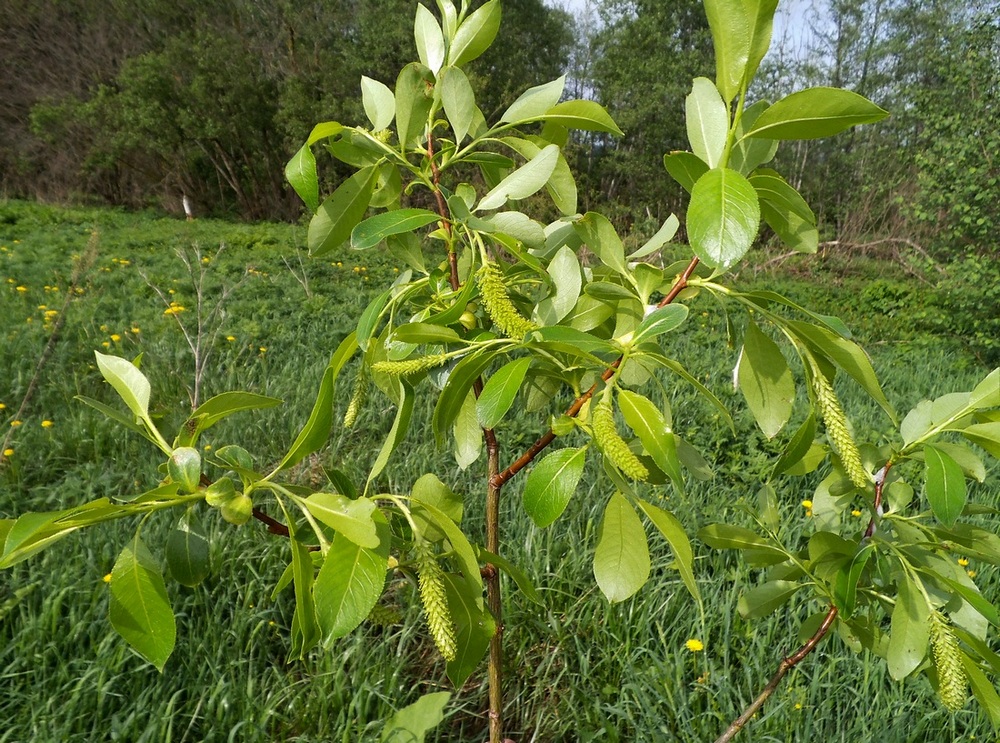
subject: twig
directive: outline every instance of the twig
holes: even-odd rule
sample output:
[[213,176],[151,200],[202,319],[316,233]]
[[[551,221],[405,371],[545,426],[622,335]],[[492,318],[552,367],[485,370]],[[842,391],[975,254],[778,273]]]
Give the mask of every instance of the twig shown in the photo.
[[941,275],[948,276],[947,271],[936,261],[931,256],[924,248],[915,242],[907,238],[899,238],[887,237],[863,243],[836,240],[819,243],[819,247],[841,247],[856,249],[864,249],[888,243],[906,245],[928,260]]

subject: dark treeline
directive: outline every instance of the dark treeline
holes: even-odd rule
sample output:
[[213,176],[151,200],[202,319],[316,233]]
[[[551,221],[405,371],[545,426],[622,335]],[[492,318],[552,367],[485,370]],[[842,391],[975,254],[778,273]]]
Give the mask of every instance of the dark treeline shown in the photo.
[[[177,209],[181,194],[188,194],[202,212],[253,218],[296,219],[301,207],[282,180],[283,165],[317,121],[364,122],[358,87],[362,73],[393,86],[398,69],[413,58],[413,0],[171,0],[6,0],[0,4],[0,101],[0,187],[5,195]],[[847,87],[875,100],[894,114],[883,124],[830,140],[815,140],[780,149],[778,157],[819,214],[826,237],[859,243],[905,239],[938,251],[993,246],[1000,223],[1000,26],[997,0],[816,0],[803,33],[797,20],[777,36],[754,97],[774,100],[797,86],[824,85]],[[473,69],[478,100],[487,118],[496,117],[524,88],[568,73],[572,95],[594,97],[607,106],[627,135],[621,140],[580,137],[575,150],[584,208],[603,208],[623,223],[650,226],[683,208],[683,195],[662,170],[663,153],[687,146],[682,106],[694,75],[714,76],[710,35],[700,0],[593,0],[588,13],[578,19],[535,0],[505,0],[501,39]]]

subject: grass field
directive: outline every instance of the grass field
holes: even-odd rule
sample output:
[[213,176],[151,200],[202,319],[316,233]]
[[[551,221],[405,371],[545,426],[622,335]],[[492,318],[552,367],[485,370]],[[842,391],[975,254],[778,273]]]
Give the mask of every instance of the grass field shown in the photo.
[[[223,290],[233,290],[202,336],[210,341],[200,398],[235,388],[283,398],[283,407],[234,417],[203,441],[242,444],[263,464],[278,459],[305,419],[328,354],[352,328],[371,295],[393,277],[391,265],[376,251],[300,261],[302,226],[183,222],[152,215],[0,202],[0,404],[0,437],[10,431],[8,460],[0,469],[0,518],[144,490],[157,481],[157,451],[72,398],[81,394],[114,403],[94,364],[93,350],[141,358],[153,386],[153,410],[172,431],[189,410],[194,361],[176,320],[191,326],[199,312],[190,274],[204,275],[203,305],[210,310]],[[136,657],[110,629],[105,576],[135,524],[112,524],[71,538],[0,576],[0,741],[375,741],[384,718],[425,692],[448,687],[442,663],[421,628],[412,588],[394,583],[389,594],[409,620],[403,625],[367,627],[302,661],[285,661],[293,603],[289,592],[270,600],[288,546],[253,522],[239,529],[211,520],[215,573],[195,590],[168,583],[178,620],[178,646],[162,675]],[[706,600],[704,618],[683,589],[664,542],[653,536],[654,574],[637,597],[610,607],[593,584],[591,558],[598,519],[609,494],[600,485],[585,487],[555,526],[539,531],[519,509],[521,480],[505,489],[503,551],[529,574],[546,602],[544,611],[510,592],[506,623],[508,735],[520,743],[531,741],[712,741],[761,688],[782,656],[798,645],[798,623],[820,606],[797,600],[767,619],[746,623],[735,612],[740,591],[760,578],[733,554],[715,552],[696,542],[696,573]],[[742,741],[945,741],[994,739],[987,720],[972,704],[953,716],[943,710],[924,680],[894,683],[876,658],[854,654],[834,636],[789,676]],[[922,398],[967,388],[988,371],[949,339],[913,330],[910,304],[888,304],[874,279],[917,302],[923,286],[893,265],[831,256],[789,260],[779,271],[740,276],[737,283],[777,289],[847,321],[869,350],[890,399],[903,412]],[[736,351],[725,346],[724,321],[713,301],[700,297],[691,302],[693,318],[671,349],[736,411],[739,434],[734,437],[690,391],[678,386],[673,402],[677,430],[713,461],[716,477],[666,501],[692,534],[712,520],[739,522],[783,442],[760,438],[730,383]],[[433,470],[466,499],[467,523],[474,532],[482,520],[480,470],[457,471],[450,456],[419,433],[433,402],[426,397],[401,455],[390,465],[389,484],[406,488],[422,473]],[[298,474],[310,479],[329,463],[361,476],[393,418],[386,400],[371,404],[350,436],[335,431],[329,447]],[[433,741],[484,741],[485,679],[477,673],[453,699]],[[841,390],[857,430],[865,438],[888,432],[888,422],[846,384]],[[506,462],[539,433],[542,419],[524,415],[498,430]],[[801,505],[816,483],[807,478],[782,481],[781,508],[792,530],[805,526]],[[26,411],[16,413],[55,326],[61,330]],[[96,257],[68,301],[74,256],[87,256],[88,244]],[[143,538],[155,550],[170,524],[170,518],[150,520]],[[997,595],[998,579],[986,565],[977,566],[986,598]],[[972,489],[976,501],[998,506],[996,486]],[[687,651],[687,639],[702,640],[704,652]]]

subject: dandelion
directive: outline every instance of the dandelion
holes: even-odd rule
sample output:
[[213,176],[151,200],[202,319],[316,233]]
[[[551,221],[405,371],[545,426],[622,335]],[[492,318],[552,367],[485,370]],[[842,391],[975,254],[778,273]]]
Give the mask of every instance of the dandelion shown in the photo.
[[47,319],[51,319],[55,317],[59,314],[59,310],[47,310],[44,314],[45,318]]
[[860,517],[862,513],[859,509],[853,509],[851,513],[853,517]]
[[99,330],[102,332],[108,332],[109,328],[106,324],[103,324],[99,326]]
[[336,263],[336,267],[341,268],[343,267],[343,263],[339,261]]
[[6,405],[4,403],[0,403],[0,410],[2,410],[6,409]]
[[231,335],[229,335],[225,337],[228,342],[234,342],[236,339],[236,337]]
[[42,421],[40,425],[44,428],[50,428],[54,426],[54,425],[53,421],[47,419]]
[[23,421],[19,420],[12,420],[10,424],[11,427],[18,427],[22,425]]
[[116,343],[120,341],[121,340],[121,336],[120,335],[116,333],[117,334],[112,334],[110,337],[111,341]]
[[813,508],[813,505],[812,501],[807,499],[802,501],[801,504],[802,507],[808,510]]
[[16,291],[20,293],[24,293],[28,291],[27,287],[23,285],[19,285],[16,287]]
[[268,349],[266,348],[268,347],[260,346],[258,350],[262,354],[266,353]]
[[204,451],[208,452],[212,451],[213,448],[211,444],[207,444],[203,447]]
[[8,448],[3,451],[3,456],[8,458],[13,456],[15,452],[13,448]]
[[174,302],[169,307],[164,310],[164,315],[171,315],[175,316],[185,311],[186,309],[184,306]]
[[206,264],[206,265],[210,263],[210,259],[207,255],[201,259],[202,264]]
[[129,329],[131,333],[136,335],[140,334],[140,329],[138,326],[134,326]]
[[110,583],[112,578],[112,574],[111,573],[107,573],[103,578],[103,582],[107,584],[108,583]]
[[14,279],[12,278],[7,278],[7,280],[6,280],[8,284],[14,284],[16,283]]
[[102,342],[102,347],[107,348],[105,349],[110,348],[110,343],[106,341],[104,342]]
[[959,566],[966,567],[969,565],[969,560],[966,558],[959,558],[957,561]]
[[704,650],[704,644],[700,640],[692,638],[686,641],[685,646],[687,650],[693,653],[700,652]]
[[794,708],[797,710],[801,710],[803,707],[802,703],[798,702],[796,704],[795,702]]
[[37,309],[41,310],[45,310],[47,309],[47,305],[41,304],[43,305],[38,305]]
[[967,574],[969,578],[975,578],[977,574],[975,570],[969,570],[968,569]]
[[358,265],[353,268],[353,272],[356,273],[360,273],[361,269]]
[[131,262],[130,260],[124,259],[120,259],[118,262],[120,266],[129,266]]

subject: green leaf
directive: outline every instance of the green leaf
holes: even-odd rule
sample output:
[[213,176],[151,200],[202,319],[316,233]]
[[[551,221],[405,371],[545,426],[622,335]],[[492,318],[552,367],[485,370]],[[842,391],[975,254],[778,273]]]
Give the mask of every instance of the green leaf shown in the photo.
[[555,253],[546,269],[552,281],[555,292],[537,305],[536,312],[542,325],[555,325],[569,315],[579,300],[582,284],[581,267],[575,252],[568,246],[564,245]]
[[317,124],[312,129],[306,143],[309,147],[323,139],[331,138],[340,134],[345,128],[337,122],[330,121]]
[[580,237],[605,265],[622,275],[629,275],[625,261],[623,244],[614,227],[608,218],[598,212],[587,212],[574,226],[577,233]]
[[520,95],[499,118],[501,122],[512,122],[529,121],[543,115],[559,102],[565,86],[566,76],[564,75],[548,83],[530,88]]
[[692,90],[685,100],[687,134],[693,153],[711,169],[718,165],[724,152],[729,130],[729,113],[726,105],[712,81],[703,77],[696,77],[693,82]]
[[325,640],[330,641],[352,632],[369,614],[381,595],[385,583],[391,539],[389,525],[380,512],[374,512],[374,521],[377,543],[374,548],[363,547],[341,532],[335,534],[315,581],[313,589],[317,620]]
[[985,422],[971,425],[961,430],[962,435],[966,437],[969,441],[979,446],[997,458],[1000,458],[1000,422]]
[[658,308],[645,317],[636,330],[633,339],[632,344],[637,345],[657,337],[663,333],[670,332],[680,327],[688,317],[689,309],[685,304],[670,304]]
[[639,498],[639,505],[667,541],[674,556],[674,564],[678,571],[685,586],[694,599],[700,604],[702,600],[693,570],[693,551],[689,540],[679,520],[671,513]]
[[469,391],[476,380],[490,364],[495,354],[490,351],[476,355],[470,355],[463,358],[451,371],[435,407],[432,419],[432,425],[437,441],[442,443],[451,431],[453,424],[466,400]]
[[671,214],[654,236],[647,241],[644,245],[634,252],[629,255],[629,260],[635,260],[645,257],[658,251],[672,239],[676,234],[679,228],[679,221],[676,215]]
[[102,375],[112,386],[135,416],[141,419],[147,419],[150,394],[150,385],[148,380],[133,363],[123,358],[103,354],[95,351],[95,355],[98,367]]
[[816,419],[814,411],[810,411],[809,415],[793,436],[775,464],[769,479],[772,479],[778,475],[786,472],[805,457],[813,443],[816,432]]
[[571,129],[605,132],[619,136],[624,136],[624,134],[604,108],[595,102],[587,100],[569,100],[558,104],[549,109],[544,115],[536,117],[540,120],[553,123]]
[[705,162],[693,153],[684,151],[675,151],[664,155],[663,161],[665,168],[671,177],[688,192],[692,191],[697,181],[708,172],[709,168]]
[[435,324],[423,323],[409,323],[393,329],[391,337],[393,341],[411,344],[441,344],[458,342],[462,339],[454,329]]
[[525,357],[508,363],[491,376],[482,391],[476,404],[476,409],[479,425],[483,428],[492,429],[501,421],[513,403],[530,366],[532,361],[531,357]]
[[363,107],[374,131],[377,132],[388,128],[395,116],[395,98],[392,90],[383,83],[362,75],[361,82]]
[[37,513],[29,512],[21,515],[8,527],[0,560],[0,569],[7,568],[22,561],[33,554],[47,547],[74,532],[78,527],[69,527],[58,524],[58,520],[72,511],[55,511],[57,512]]
[[[457,525],[461,524],[464,506],[461,496],[455,493],[436,476],[430,472],[420,477],[412,486],[411,497],[416,501],[432,505],[440,511],[451,521]],[[433,520],[424,517],[419,510],[412,514],[418,528],[418,532],[428,541],[440,541],[445,539],[445,534],[436,527]]]
[[405,66],[397,78],[395,92],[395,114],[397,134],[400,147],[404,149],[414,140],[422,138],[427,121],[433,102],[433,95],[431,91],[433,84],[432,72],[424,65],[414,62]]
[[779,141],[765,138],[744,138],[745,133],[750,130],[758,117],[770,104],[766,101],[758,101],[745,109],[734,133],[737,142],[732,148],[728,166],[744,175],[748,176],[761,165],[771,161],[776,153]]
[[500,27],[501,15],[501,5],[499,0],[489,0],[466,18],[459,27],[450,46],[448,58],[449,64],[456,67],[461,66],[480,56],[493,42]]
[[142,436],[155,444],[156,441],[143,426],[135,422],[134,416],[128,416],[121,412],[101,402],[89,397],[78,395],[73,398],[99,411],[112,420],[129,430]]
[[454,553],[453,558],[457,560],[462,574],[469,585],[482,590],[482,579],[476,552],[465,535],[450,516],[428,500],[419,500],[415,497],[413,502],[415,506],[414,513],[418,514],[420,509],[426,513],[422,514],[442,531],[452,547]]
[[481,562],[491,564],[502,570],[512,578],[520,591],[524,594],[527,599],[539,606],[545,606],[545,603],[528,577],[523,571],[507,559],[482,548],[477,548],[477,555]]
[[389,236],[414,231],[440,220],[440,216],[434,212],[428,210],[412,208],[389,211],[369,218],[354,227],[350,235],[351,247],[356,250],[366,250],[374,247]]
[[598,540],[594,557],[594,574],[599,587],[608,600],[613,603],[623,601],[636,593],[648,580],[650,569],[650,560],[646,535],[642,523],[634,509],[620,493],[614,492],[605,509],[598,533]]
[[805,253],[815,253],[818,247],[818,231],[816,227],[816,219],[812,211],[800,194],[778,175],[769,172],[752,175],[749,180],[757,192],[761,206],[761,212],[766,222],[787,245],[794,250]]
[[359,319],[356,334],[356,341],[359,348],[367,353],[369,343],[379,324],[382,314],[393,294],[394,289],[390,288],[378,295],[369,303]]
[[737,365],[737,376],[739,387],[763,433],[769,439],[777,435],[790,418],[795,397],[795,384],[785,358],[776,343],[761,331],[754,322],[750,321],[747,326],[743,345]]
[[995,732],[1000,731],[1000,696],[988,678],[979,667],[977,663],[962,652],[960,658],[972,691],[976,699],[986,712]]
[[945,452],[933,446],[925,445],[923,449],[925,459],[926,489],[927,497],[936,518],[947,527],[952,527],[965,506],[968,495],[964,475],[960,466]]
[[739,92],[747,68],[750,51],[750,25],[744,0],[705,0],[705,8],[711,32],[716,61],[716,85],[727,105]]
[[926,655],[929,640],[930,624],[930,609],[922,591],[909,576],[904,575],[900,580],[891,620],[891,631],[886,658],[890,676],[895,680],[900,681],[918,668]]
[[354,228],[362,219],[369,205],[376,181],[376,167],[367,167],[360,170],[341,184],[320,206],[310,222],[308,230],[308,244],[311,255],[315,257],[323,256],[336,249],[348,241]]
[[647,398],[639,394],[622,389],[618,394],[618,404],[625,421],[638,437],[644,448],[661,471],[668,475],[679,493],[684,493],[683,478],[676,449],[676,443],[661,411]]
[[455,143],[459,144],[465,138],[473,124],[476,108],[474,91],[465,73],[457,67],[448,66],[440,72],[438,85],[443,105],[455,136]]
[[699,179],[693,188],[687,214],[688,235],[693,251],[707,265],[713,268],[729,269],[745,255],[756,237],[760,221],[760,209],[756,192],[745,177],[730,169],[715,169],[707,172]]
[[976,386],[970,394],[968,403],[970,407],[977,408],[990,408],[1000,406],[1000,368],[994,370]]
[[188,421],[196,421],[196,431],[201,433],[233,413],[249,410],[270,408],[280,405],[284,402],[280,399],[247,392],[225,392],[211,398],[200,405],[189,417]]
[[836,605],[844,619],[848,619],[853,616],[857,599],[857,586],[864,570],[875,551],[875,544],[868,543],[861,547],[851,560],[850,564],[843,567],[838,571],[834,591]]
[[889,116],[887,112],[859,94],[838,88],[814,87],[791,94],[773,104],[758,117],[753,127],[745,136],[784,140],[814,139],[831,136],[854,126],[877,122]]
[[414,35],[419,59],[422,64],[436,74],[440,70],[445,58],[445,44],[444,37],[441,27],[436,19],[424,5],[418,3],[416,11],[414,27]]
[[319,205],[318,179],[315,158],[308,144],[304,144],[285,166],[285,175],[286,179],[296,192],[310,211],[315,212]]
[[726,524],[712,524],[699,530],[697,537],[714,549],[726,549],[753,550],[767,553],[774,556],[787,556],[784,550],[777,546],[770,540],[760,536],[747,528]]
[[773,28],[773,21],[779,0],[742,0],[746,11],[750,42],[748,58],[743,80],[748,86],[756,73],[761,62],[770,48]]
[[778,580],[773,580],[751,589],[741,595],[737,605],[737,609],[742,617],[748,620],[767,616],[783,605],[799,590],[805,585],[796,581]]
[[495,619],[484,606],[481,594],[481,587],[471,583],[452,573],[444,573],[444,579],[449,611],[456,627],[456,639],[457,651],[455,660],[448,662],[446,667],[448,678],[456,688],[460,688],[476,668],[488,650],[490,641],[497,630]]
[[483,434],[477,419],[477,403],[474,391],[470,389],[453,425],[453,446],[456,462],[461,470],[465,470],[478,459],[481,453],[483,444]]
[[368,475],[367,484],[372,483],[384,470],[387,465],[392,454],[403,440],[409,428],[414,404],[413,387],[403,379],[396,379],[399,401],[396,415],[391,428]]
[[352,333],[343,340],[334,353],[324,373],[314,405],[309,418],[284,457],[274,471],[275,473],[293,466],[323,446],[328,439],[332,425],[334,383],[341,369],[353,355],[357,347],[356,335]]
[[368,549],[377,549],[381,543],[373,518],[376,510],[373,502],[365,498],[353,500],[341,494],[320,492],[313,494],[300,502],[313,517],[359,546]]
[[433,729],[444,719],[443,710],[451,696],[449,692],[436,692],[421,696],[417,701],[399,710],[390,717],[383,728],[380,743],[424,743],[426,733]]
[[111,597],[109,610],[110,620],[115,629],[139,655],[152,664],[161,672],[175,645],[176,629],[175,619],[168,600],[165,585],[157,562],[141,540],[138,533],[120,553],[112,570],[110,586]]
[[178,522],[167,538],[165,555],[168,568],[173,578],[183,585],[193,587],[202,582],[210,574],[210,545],[209,538],[194,508],[189,508]]
[[549,526],[562,514],[575,492],[583,473],[586,454],[586,447],[557,450],[549,454],[536,464],[528,474],[522,498],[523,507],[536,526],[543,528]]
[[527,198],[543,187],[552,175],[559,157],[559,147],[553,144],[545,147],[533,158],[505,178],[485,195],[477,206],[476,211],[497,209],[512,199],[517,200]]

